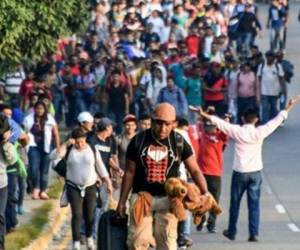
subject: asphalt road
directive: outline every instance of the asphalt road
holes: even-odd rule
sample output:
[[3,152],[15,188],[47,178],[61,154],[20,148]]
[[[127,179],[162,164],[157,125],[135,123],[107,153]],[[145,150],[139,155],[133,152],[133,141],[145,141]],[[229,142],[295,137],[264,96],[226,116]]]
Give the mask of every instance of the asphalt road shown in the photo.
[[[235,241],[231,242],[222,236],[222,231],[227,228],[230,185],[233,157],[233,149],[232,144],[228,147],[225,153],[225,172],[223,178],[223,186],[221,202],[224,212],[219,218],[217,225],[218,234],[208,234],[205,229],[202,233],[193,231],[192,237],[195,244],[191,249],[212,250],[218,249],[227,250],[246,250],[250,249],[261,250],[300,250],[300,194],[299,190],[300,180],[300,105],[291,112],[284,127],[279,129],[265,141],[263,149],[264,173],[261,202],[261,218],[259,243],[248,243],[248,216],[246,200],[244,196],[241,208],[238,227],[238,233]],[[300,74],[298,70],[300,67],[300,37],[299,28],[300,24],[297,19],[300,5],[294,2],[291,6],[291,11],[286,52],[286,57],[294,63],[295,67],[295,76],[292,83],[289,86],[289,96],[300,94]],[[269,35],[268,30],[264,29],[263,34],[263,38],[257,40],[257,43],[264,52],[269,48]],[[267,6],[262,4],[259,8],[259,15],[264,27],[266,23]]]
[[[205,229],[201,232],[196,232],[193,225],[193,232],[192,237],[194,241],[193,250],[199,249],[204,250],[294,250],[300,250],[300,155],[300,104],[291,113],[284,127],[279,129],[265,141],[263,150],[264,170],[264,179],[262,188],[261,207],[261,219],[259,241],[258,243],[248,243],[248,214],[245,196],[242,202],[238,226],[238,233],[234,242],[231,242],[222,236],[222,231],[227,228],[230,185],[233,157],[233,148],[231,143],[225,153],[225,170],[223,178],[223,186],[220,205],[225,209],[218,219],[217,226],[217,234],[208,234]],[[295,76],[292,83],[289,86],[289,95],[291,96],[300,93],[300,75],[297,71],[300,67],[300,37],[298,17],[298,13],[300,6],[297,2],[291,5],[291,13],[288,34],[286,57],[295,64]],[[264,52],[269,48],[269,31],[264,29],[262,38],[257,40],[257,43]],[[259,15],[264,28],[266,24],[267,5],[259,5]],[[72,249],[70,243],[68,249]]]

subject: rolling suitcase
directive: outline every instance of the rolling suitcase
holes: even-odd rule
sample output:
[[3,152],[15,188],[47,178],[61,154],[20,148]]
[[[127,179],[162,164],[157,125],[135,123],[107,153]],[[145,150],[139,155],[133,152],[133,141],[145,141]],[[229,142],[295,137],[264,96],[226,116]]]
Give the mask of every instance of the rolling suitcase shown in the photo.
[[126,245],[127,235],[128,231],[127,224],[128,217],[122,218],[124,217],[119,217],[114,210],[109,210],[105,212],[104,212],[99,221],[98,230],[97,250],[127,250],[127,243]]

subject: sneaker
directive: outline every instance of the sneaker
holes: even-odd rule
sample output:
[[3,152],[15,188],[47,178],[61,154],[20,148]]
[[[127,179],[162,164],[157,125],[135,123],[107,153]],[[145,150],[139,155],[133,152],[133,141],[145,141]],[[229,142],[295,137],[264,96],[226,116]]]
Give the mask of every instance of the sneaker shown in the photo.
[[209,233],[217,233],[216,227],[213,225],[207,225],[207,229]]
[[75,241],[74,243],[73,241],[73,246],[72,250],[80,250],[80,241]]
[[223,236],[224,236],[230,240],[233,241],[235,240],[235,235],[234,235],[230,233],[229,232],[228,230],[224,230],[223,232]]
[[250,242],[258,242],[259,241],[257,236],[253,235],[249,237],[248,240]]
[[193,240],[190,238],[186,236],[179,236],[177,242],[179,248],[187,248],[192,246],[193,244]]
[[93,237],[88,237],[87,240],[87,249],[90,250],[95,250],[95,246]]

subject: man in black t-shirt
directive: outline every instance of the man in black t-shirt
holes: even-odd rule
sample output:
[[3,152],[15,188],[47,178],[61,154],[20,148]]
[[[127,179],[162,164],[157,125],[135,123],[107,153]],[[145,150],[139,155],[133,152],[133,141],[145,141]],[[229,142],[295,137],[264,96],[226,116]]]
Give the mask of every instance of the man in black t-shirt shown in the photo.
[[113,137],[113,123],[109,118],[103,117],[96,126],[95,130],[95,134],[88,140],[89,144],[94,145],[97,150],[99,150],[102,160],[108,171],[109,173],[111,169],[112,169],[119,172],[123,172],[122,171],[119,167],[117,153],[117,148],[115,139]]
[[[157,105],[153,113],[151,129],[142,132],[133,138],[128,146],[126,160],[126,167],[122,185],[120,198],[117,211],[120,215],[124,216],[126,208],[125,204],[129,193],[132,189],[131,204],[131,213],[139,192],[146,191],[152,195],[152,205],[151,209],[152,213],[148,216],[144,217],[140,224],[136,225],[132,219],[129,226],[128,244],[129,249],[148,249],[150,245],[154,246],[158,249],[177,249],[176,237],[177,235],[177,219],[173,214],[169,212],[169,201],[164,188],[164,184],[168,178],[179,176],[179,165],[182,160],[202,193],[207,193],[207,187],[206,182],[198,166],[190,146],[180,135],[173,131],[175,126],[176,114],[174,107],[167,103],[162,103]],[[152,237],[153,233],[153,219],[154,221],[154,238]],[[178,144],[181,140],[181,145]]]

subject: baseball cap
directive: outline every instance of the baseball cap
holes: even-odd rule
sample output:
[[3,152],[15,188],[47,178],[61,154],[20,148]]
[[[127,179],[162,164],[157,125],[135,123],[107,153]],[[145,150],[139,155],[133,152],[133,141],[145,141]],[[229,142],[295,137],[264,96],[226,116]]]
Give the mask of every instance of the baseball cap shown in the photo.
[[128,122],[132,122],[133,120],[133,122],[137,122],[137,120],[135,116],[131,114],[129,114],[124,117],[123,122],[124,124]]
[[112,126],[114,126],[114,122],[108,118],[106,117],[103,118],[99,121],[97,125],[96,130],[98,132],[104,131],[107,127],[111,125]]
[[78,116],[77,119],[79,123],[84,122],[88,122],[93,123],[94,121],[94,119],[92,115],[88,112],[84,111],[85,112],[81,112]]

